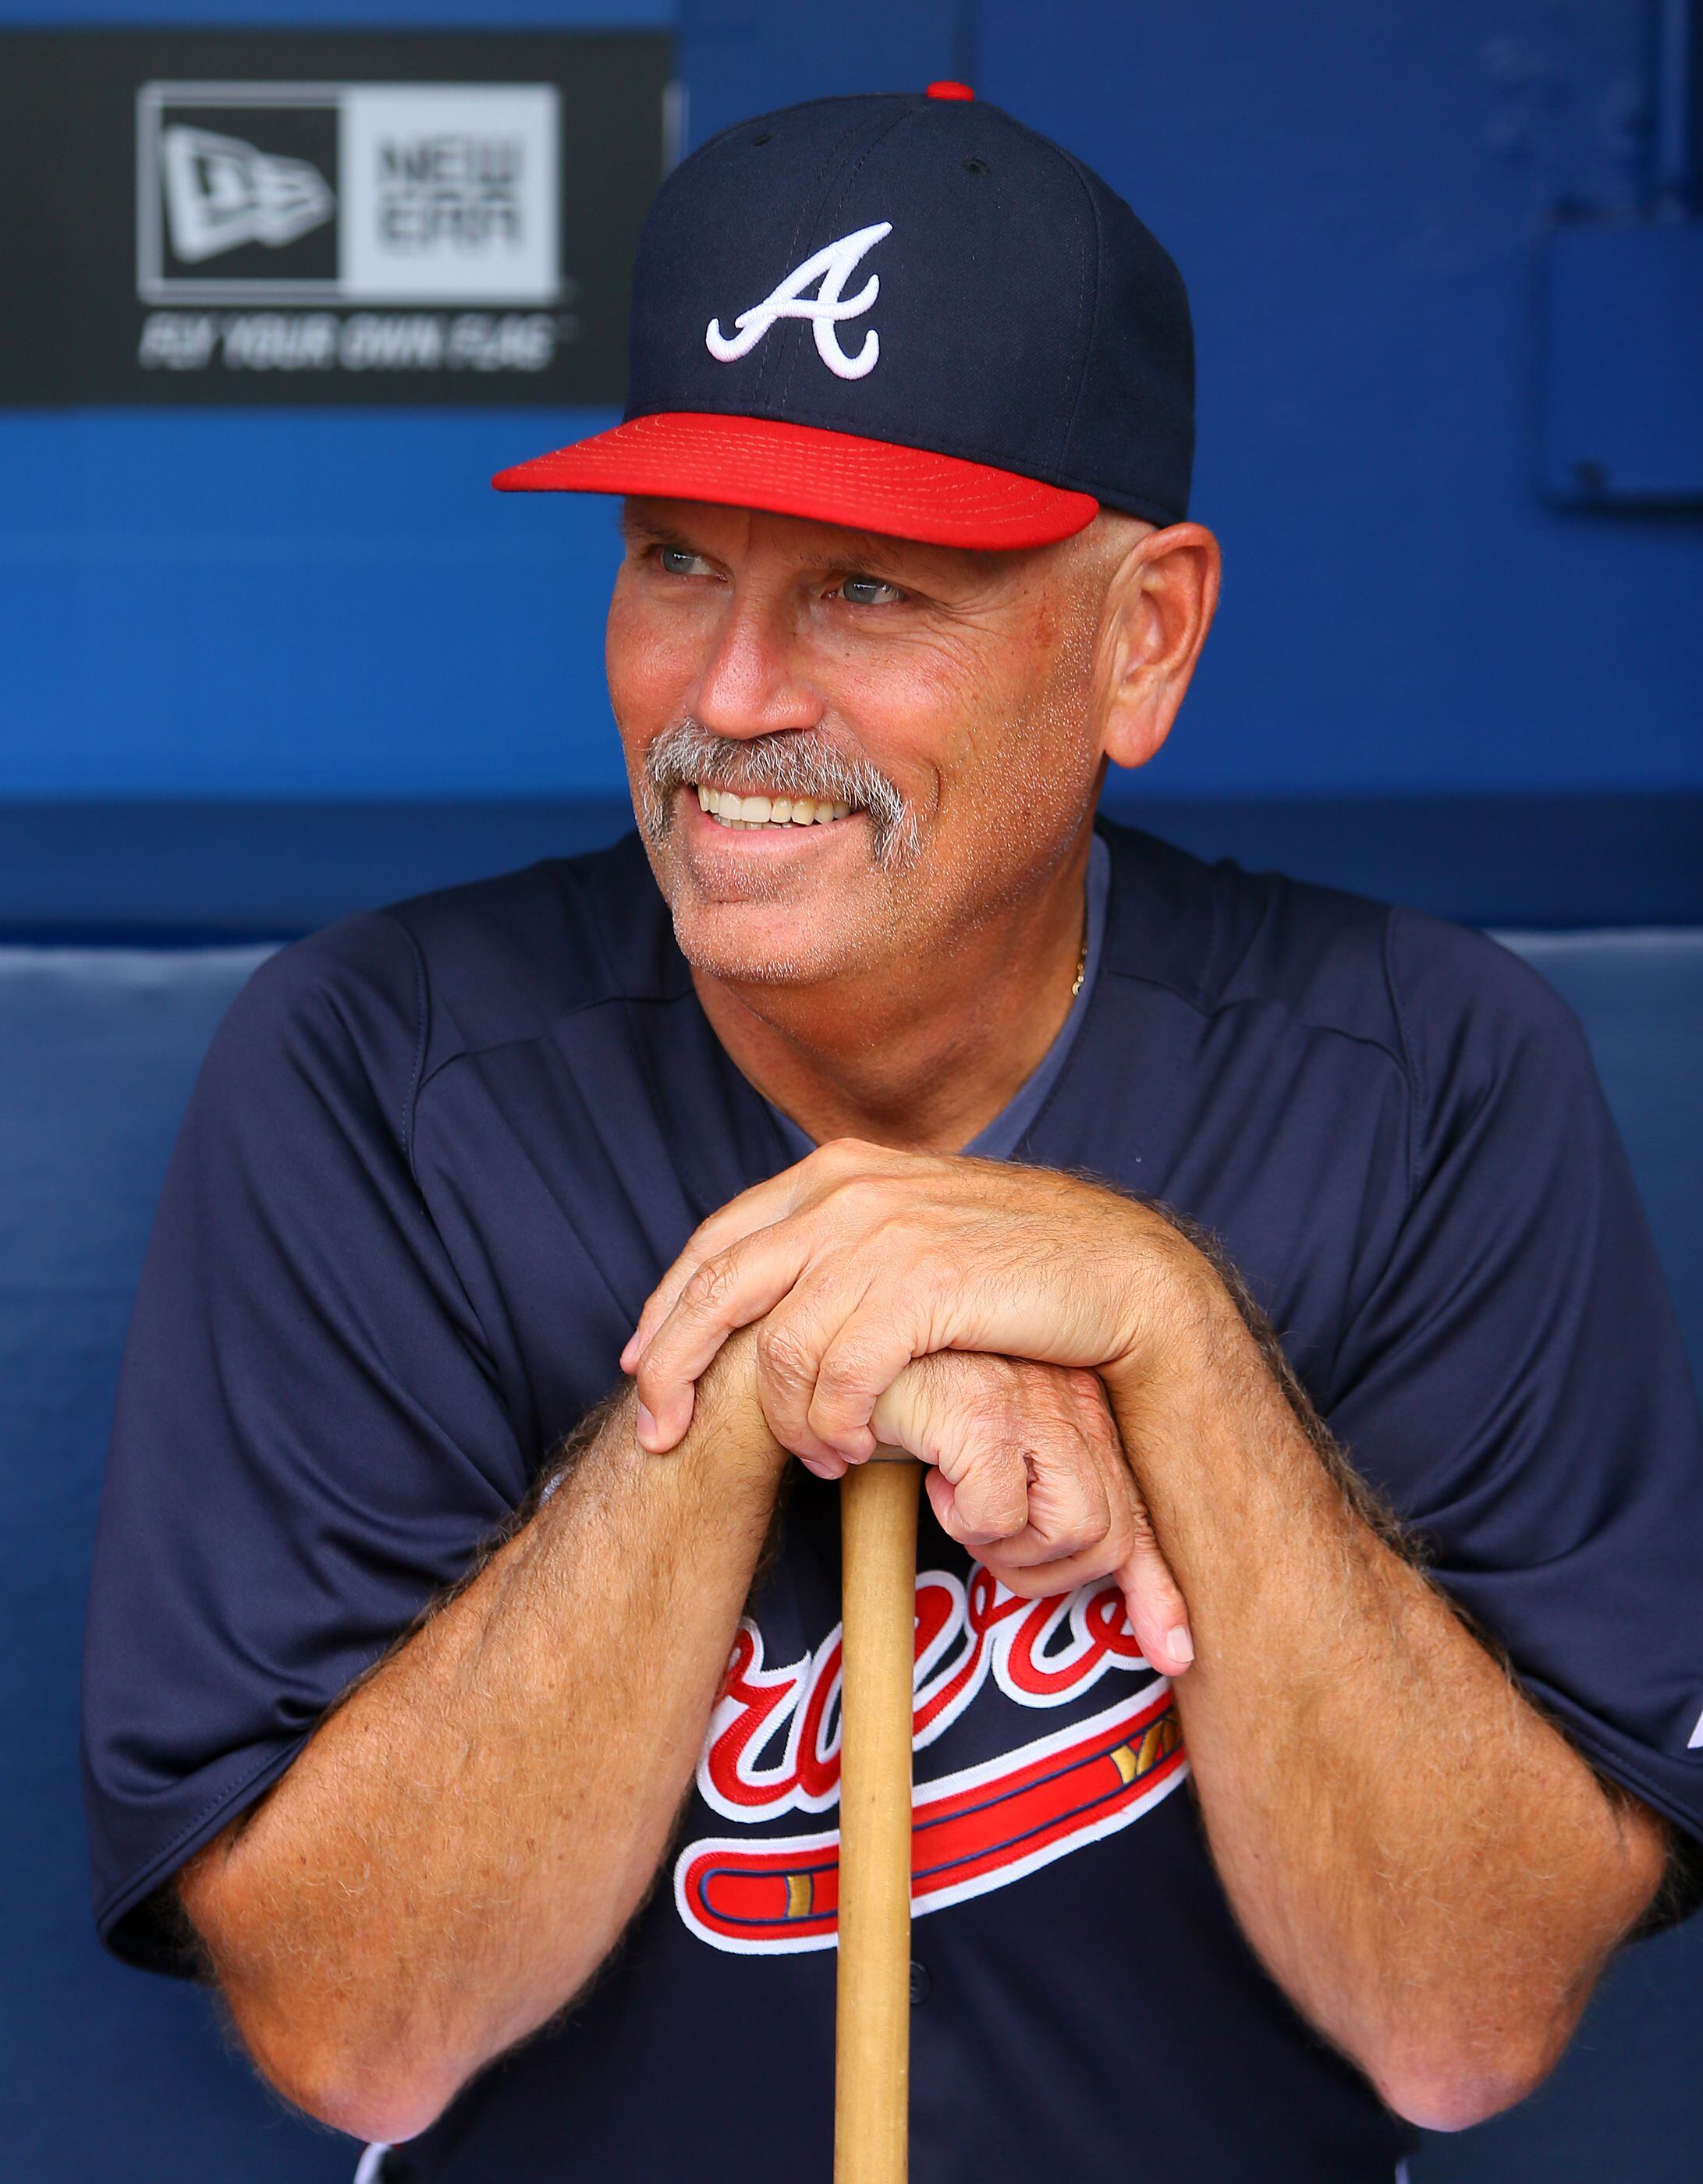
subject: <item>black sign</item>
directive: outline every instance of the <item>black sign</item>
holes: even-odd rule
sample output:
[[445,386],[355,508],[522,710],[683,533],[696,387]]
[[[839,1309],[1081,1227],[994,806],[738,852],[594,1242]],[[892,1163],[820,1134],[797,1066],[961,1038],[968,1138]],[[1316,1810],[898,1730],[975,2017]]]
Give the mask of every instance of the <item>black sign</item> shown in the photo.
[[0,33],[0,404],[418,403],[617,404],[623,398],[629,273],[641,217],[675,150],[673,42],[664,35],[467,35],[72,31]]

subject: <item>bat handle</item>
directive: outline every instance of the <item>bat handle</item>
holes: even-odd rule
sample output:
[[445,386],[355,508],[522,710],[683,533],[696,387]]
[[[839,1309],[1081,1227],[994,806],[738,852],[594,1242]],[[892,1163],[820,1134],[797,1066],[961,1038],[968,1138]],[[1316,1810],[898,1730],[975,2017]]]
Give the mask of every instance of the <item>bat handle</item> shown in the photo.
[[846,1473],[841,1483],[843,1642],[834,2184],[905,2184],[907,2176],[913,1729],[916,1545],[920,1465],[902,1451],[885,1450]]

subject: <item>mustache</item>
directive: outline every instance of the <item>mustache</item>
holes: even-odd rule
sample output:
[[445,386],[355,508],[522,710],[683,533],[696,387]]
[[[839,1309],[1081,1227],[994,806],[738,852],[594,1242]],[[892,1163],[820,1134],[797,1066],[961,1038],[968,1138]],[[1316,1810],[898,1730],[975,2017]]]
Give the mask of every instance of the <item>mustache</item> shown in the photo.
[[681,788],[703,786],[849,804],[865,811],[872,822],[877,860],[893,866],[907,861],[919,852],[920,838],[915,812],[896,785],[864,757],[849,757],[819,729],[788,730],[748,738],[725,738],[688,718],[660,733],[646,752],[643,770],[641,822],[651,841],[662,841],[673,822],[675,794]]

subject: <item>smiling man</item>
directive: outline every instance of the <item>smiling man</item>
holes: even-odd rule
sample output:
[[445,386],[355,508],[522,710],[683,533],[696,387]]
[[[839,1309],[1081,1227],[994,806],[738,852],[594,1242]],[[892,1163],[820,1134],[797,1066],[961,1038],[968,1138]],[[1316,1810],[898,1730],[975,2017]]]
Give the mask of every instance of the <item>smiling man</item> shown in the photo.
[[1217,586],[1217,548],[1198,525],[1154,526],[1110,511],[1049,550],[975,554],[757,512],[634,498],[626,504],[627,554],[608,621],[609,680],[648,849],[702,1002],[722,1042],[774,1102],[817,1139],[852,1134],[955,1151],[1003,1109],[1054,1043],[1082,973],[1090,816],[1105,763],[1140,764],[1163,742],[1209,622]]
[[1560,2053],[1603,1964],[1629,1933],[1683,1910],[1703,1807],[1695,1588],[1703,1515],[1696,1407],[1652,1251],[1577,1027],[1541,983],[1488,941],[1404,912],[1197,861],[1094,816],[1105,769],[1144,764],[1170,733],[1214,614],[1218,548],[1187,515],[1192,366],[1181,281],[1132,213],[1073,158],[950,85],[923,95],[828,101],[742,124],[683,164],[654,208],[636,270],[628,418],[498,482],[623,496],[606,664],[640,826],[622,845],[350,921],[273,959],[215,1042],[167,1184],[128,1352],[93,1586],[86,1729],[98,1919],[120,1955],[215,1980],[259,2067],[289,2098],[374,2144],[365,2172],[412,2184],[824,2177],[829,2160],[838,1752],[837,1476],[885,1439],[929,1464],[917,1590],[913,2173],[1390,2184],[1416,2123],[1456,2128],[1519,2098]]

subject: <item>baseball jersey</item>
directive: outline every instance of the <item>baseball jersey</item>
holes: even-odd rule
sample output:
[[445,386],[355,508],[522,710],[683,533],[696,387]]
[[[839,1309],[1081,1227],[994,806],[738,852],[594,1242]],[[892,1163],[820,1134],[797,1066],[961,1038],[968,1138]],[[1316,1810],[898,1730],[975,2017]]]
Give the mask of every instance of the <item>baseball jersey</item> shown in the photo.
[[[98,1921],[119,1955],[171,1967],[149,1900],[193,1852],[280,1778],[332,1702],[521,1502],[560,1438],[618,1379],[617,1356],[649,1290],[701,1217],[796,1156],[785,1124],[732,1065],[705,1019],[639,843],[354,917],[271,959],[234,1005],[205,1061],[160,1204],[126,1354],[94,1574],[86,1674],[86,1761]],[[1097,1174],[1188,1213],[1224,1240],[1352,1462],[1426,1543],[1438,1580],[1501,1643],[1529,1692],[1596,1765],[1692,1834],[1703,1833],[1696,1571],[1703,1565],[1703,1463],[1695,1400],[1651,1245],[1577,1025],[1538,978],[1488,939],[1420,916],[1192,857],[1103,822],[1097,962],[1012,1156]],[[937,1530],[924,1507],[917,1573],[912,2174],[919,2184],[1131,2172],[1159,2184],[1389,2179],[1411,2135],[1295,2013],[1243,1942],[1209,1858],[1169,1687],[1141,1657],[1113,1586],[1024,1603]],[[579,2005],[473,2084],[386,2170],[416,2184],[792,2183],[830,2171],[838,1748],[838,1530],[835,1490],[794,1468],[776,1553],[740,1620],[678,1835],[648,1904]]]

